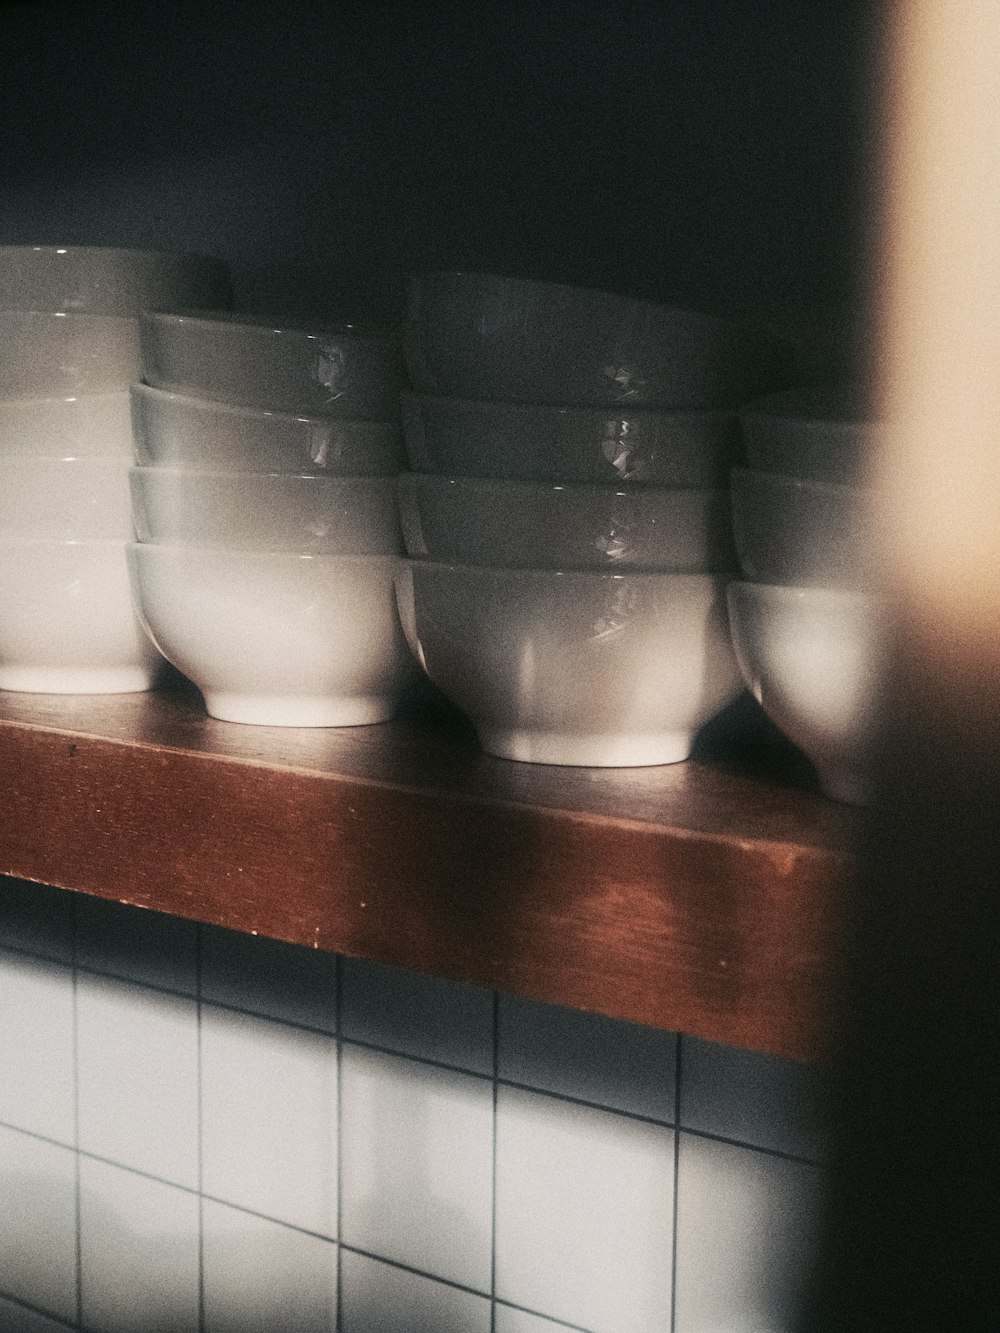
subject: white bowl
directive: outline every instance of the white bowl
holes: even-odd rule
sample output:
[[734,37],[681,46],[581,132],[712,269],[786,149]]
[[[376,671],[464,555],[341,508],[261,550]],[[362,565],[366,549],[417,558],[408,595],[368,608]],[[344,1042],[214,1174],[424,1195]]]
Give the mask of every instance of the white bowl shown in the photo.
[[131,387],[135,456],[140,465],[169,466],[225,471],[309,473],[346,476],[394,476],[405,464],[399,423],[295,415],[190,397],[140,384]]
[[127,457],[109,458],[0,457],[0,537],[23,536],[86,540],[130,540],[133,535],[128,479],[129,461]]
[[729,607],[734,646],[745,682],[770,718],[814,763],[824,792],[835,800],[864,804],[869,794],[868,747],[874,727],[877,686],[879,605],[873,596],[858,591],[792,587],[736,582],[729,588]]
[[123,391],[139,377],[140,363],[138,324],[134,318],[98,314],[0,310],[0,399],[50,398]]
[[247,315],[227,315],[217,312],[145,313],[141,318],[143,380],[156,387],[206,398],[282,412],[372,420],[398,419],[401,366],[398,346],[392,337],[351,326],[328,330],[287,328]]
[[133,441],[128,392],[120,391],[49,398],[0,400],[0,455],[37,455],[55,457],[103,457],[120,456],[132,460]]
[[222,546],[230,549],[310,552],[338,555],[398,554],[402,548],[395,481],[390,478],[337,478],[311,475],[228,473],[161,468],[133,468],[130,475],[135,532],[140,541],[175,545]]
[[680,408],[725,407],[779,386],[770,376],[773,349],[747,338],[733,323],[705,313],[572,286],[479,273],[438,272],[410,279],[403,343],[410,379],[419,393],[470,399],[574,405],[644,404]]
[[749,402],[740,414],[748,465],[758,470],[842,484],[862,484],[884,439],[885,425],[873,419],[862,390],[855,386],[825,385],[786,391]]
[[367,724],[388,720],[415,670],[401,633],[393,595],[394,556],[344,557],[276,552],[253,552],[135,543],[127,549],[136,604],[149,633],[165,657],[201,689],[208,714],[224,720],[262,725],[319,727]]
[[738,695],[741,681],[733,655],[725,611],[725,580],[710,575],[542,571],[487,569],[408,560],[403,562],[397,582],[401,617],[409,643],[431,680],[471,719],[484,750],[500,757],[546,764],[620,767],[671,763],[688,758],[699,727]]
[[227,268],[220,259],[201,255],[106,247],[52,246],[0,246],[0,308],[54,311],[85,311],[94,313],[137,316],[142,309],[198,305],[226,307],[232,296]]
[[151,689],[161,661],[134,613],[123,541],[70,542],[50,539],[0,537],[0,688],[14,691],[50,693],[126,693]]
[[534,569],[654,569],[677,572],[729,571],[735,569],[728,491],[613,485],[573,485],[405,473],[399,477],[400,511],[408,554],[447,563]]
[[591,483],[629,482],[673,486],[727,486],[730,467],[743,455],[737,415],[726,411],[671,411],[629,406],[598,408],[474,401],[403,393],[401,400],[405,443],[411,467],[418,472],[513,479]]
[[876,552],[877,528],[873,494],[860,488],[774,474],[747,468],[734,468],[731,486],[734,539],[742,573],[748,580],[797,586],[862,587],[869,581]]

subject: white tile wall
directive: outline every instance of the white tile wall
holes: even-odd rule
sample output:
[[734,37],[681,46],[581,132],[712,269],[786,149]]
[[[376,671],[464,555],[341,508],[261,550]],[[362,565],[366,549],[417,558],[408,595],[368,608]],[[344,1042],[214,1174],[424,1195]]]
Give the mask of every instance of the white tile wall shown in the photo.
[[17,1131],[0,1128],[0,1291],[69,1321],[77,1319],[76,1176],[76,1158],[72,1150]]
[[345,1243],[484,1292],[490,1292],[493,1131],[493,1089],[490,1080],[346,1044],[342,1054],[342,1237]]
[[337,1248],[335,1242],[205,1199],[203,1205],[204,1333],[330,1333],[336,1333],[337,1309]]
[[77,1007],[79,1148],[191,1189],[198,1189],[198,1009],[193,999],[82,971],[77,977]]
[[490,1301],[486,1298],[383,1263],[367,1256],[345,1251],[342,1260],[342,1312],[341,1333],[490,1333]]
[[675,1141],[672,1129],[530,1092],[500,1087],[497,1111],[496,1188],[496,1293],[501,1299],[603,1333],[661,1333],[670,1323]]
[[69,967],[25,954],[0,948],[0,1121],[65,1143],[75,1143],[74,1093],[73,974]]
[[83,1328],[98,1333],[491,1333],[539,1333],[791,1333],[822,1190],[821,1082],[805,1066],[689,1039],[663,1033],[365,963],[166,918],[0,878],[0,1331],[42,1333]]
[[201,1025],[202,1141],[203,1188],[206,1194],[288,1224],[331,1237],[337,1235],[337,1055],[335,1038],[210,1005],[203,1005]]
[[343,1008],[341,1030],[344,1037],[409,1055],[493,1076],[493,996],[489,991],[400,969],[349,958],[343,960]]
[[196,1193],[185,1191],[116,1166],[80,1157],[80,1252],[82,1327],[101,1333],[197,1333],[199,1322],[199,1199]]

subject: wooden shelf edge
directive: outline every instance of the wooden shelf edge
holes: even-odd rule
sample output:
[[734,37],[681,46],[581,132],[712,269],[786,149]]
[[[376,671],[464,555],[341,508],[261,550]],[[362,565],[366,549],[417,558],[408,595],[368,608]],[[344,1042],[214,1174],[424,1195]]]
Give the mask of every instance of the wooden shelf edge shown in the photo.
[[822,1053],[850,861],[841,848],[734,829],[731,837],[673,822],[591,815],[562,803],[498,800],[492,792],[449,791],[370,775],[236,757],[193,746],[87,733],[77,717],[70,727],[0,717],[0,871],[180,916],[777,1054],[809,1059]]

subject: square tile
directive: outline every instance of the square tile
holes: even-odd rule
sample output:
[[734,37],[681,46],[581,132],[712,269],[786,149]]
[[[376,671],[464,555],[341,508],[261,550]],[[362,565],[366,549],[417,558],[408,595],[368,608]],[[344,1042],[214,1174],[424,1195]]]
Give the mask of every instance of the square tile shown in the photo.
[[52,1144],[13,1130],[0,1128],[0,1289],[10,1295],[72,1322],[77,1316],[76,1181],[76,1156],[72,1149]]
[[821,1196],[821,1174],[818,1168],[754,1150],[682,1133],[679,1160],[676,1319],[676,1333],[718,1333],[721,1329],[760,1330],[776,1333],[795,1330],[799,1303],[808,1280]]
[[72,962],[73,940],[73,893],[13,877],[0,877],[0,945],[20,949],[67,964]]
[[561,1322],[557,1323],[536,1315],[497,1302],[495,1312],[494,1333],[571,1333],[573,1326]]
[[205,1199],[203,1206],[204,1333],[327,1333],[336,1333],[337,1309],[337,1244]]
[[199,1318],[199,1196],[111,1165],[80,1157],[80,1203],[82,1322],[85,1329],[110,1333],[197,1333]]
[[498,1075],[502,1079],[673,1124],[675,1117],[677,1038],[675,1033],[503,994],[499,1003]]
[[496,1165],[496,1296],[503,1300],[599,1333],[661,1333],[670,1327],[675,1131],[655,1124],[501,1085],[498,1095]]
[[493,1117],[493,1087],[488,1080],[344,1043],[341,1071],[342,1157],[341,1163],[342,1237],[345,1243],[483,1292],[490,1292]]
[[197,987],[197,925],[193,922],[140,908],[79,894],[76,906],[76,960],[79,966],[140,983],[195,996]]
[[493,994],[489,990],[347,957],[343,960],[342,1013],[341,1033],[344,1037],[378,1046],[403,1054],[436,1061],[492,1077],[493,1069]]
[[75,1146],[74,1088],[73,981],[70,967],[0,948],[0,1121]]
[[422,1275],[395,1268],[371,1258],[345,1250],[342,1256],[342,1319],[340,1333],[490,1333],[490,1302],[487,1298],[449,1286]]
[[824,1156],[825,1083],[822,1071],[817,1066],[684,1036],[682,1040],[681,1089],[681,1126],[766,1149],[817,1161]]
[[205,1004],[202,1009],[202,1098],[203,1190],[207,1195],[325,1236],[337,1236],[337,1055],[335,1038]]
[[185,1187],[198,1189],[198,1028],[196,1000],[140,986],[122,980],[80,972],[77,978],[77,1005],[79,1142],[81,1149]]
[[254,1012],[278,1021],[299,1024],[330,1033],[336,1032],[337,955],[218,927],[202,926],[201,931],[201,995],[204,1000]]

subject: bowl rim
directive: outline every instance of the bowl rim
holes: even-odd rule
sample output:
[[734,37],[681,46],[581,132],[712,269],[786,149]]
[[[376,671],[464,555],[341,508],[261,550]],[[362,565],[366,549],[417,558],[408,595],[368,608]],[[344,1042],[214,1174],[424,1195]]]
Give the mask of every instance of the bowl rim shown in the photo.
[[229,416],[273,419],[277,421],[324,428],[343,428],[349,426],[380,427],[391,428],[390,434],[401,435],[401,426],[397,419],[342,418],[283,411],[211,399],[183,393],[177,390],[162,388],[141,381],[130,384],[127,392],[130,399],[145,399],[156,405],[164,405],[169,401],[200,411]]
[[727,590],[727,599],[730,604],[745,598],[761,605],[777,602],[796,604],[813,603],[818,605],[839,603],[874,610],[884,601],[874,590],[857,588],[839,588],[822,585],[786,585],[739,578],[730,578]]
[[[123,546],[127,556],[135,552],[166,553],[185,556],[208,556],[217,560],[222,558],[257,563],[264,561],[290,564],[307,561],[342,565],[347,568],[365,565],[384,565],[395,568],[403,557],[394,553],[350,554],[338,555],[327,552],[301,552],[278,548],[257,549],[229,547],[222,545],[209,546],[177,541],[154,541],[124,540],[117,544]],[[156,559],[157,555],[151,554],[140,558]]]
[[129,246],[37,244],[0,244],[0,258],[7,255],[36,253],[54,257],[65,255],[73,257],[99,255],[138,257],[153,259],[175,259],[194,260],[220,266],[228,274],[228,267],[225,260],[220,256],[197,251],[176,251],[157,248],[153,249]]
[[233,331],[233,336],[284,337],[317,341],[333,337],[348,338],[358,342],[395,344],[396,336],[390,328],[347,321],[336,324],[326,325],[247,312],[194,308],[166,310],[147,309],[140,312],[138,318],[141,326],[157,325],[175,328],[185,326],[214,329],[226,328]]
[[610,497],[615,496],[632,499],[673,500],[674,496],[706,501],[716,498],[722,504],[729,493],[729,487],[673,486],[645,483],[609,481],[559,481],[524,478],[487,477],[448,473],[435,473],[413,470],[401,470],[397,477],[398,485],[414,489],[425,484],[431,489],[440,491],[449,486],[470,484],[475,488],[493,492],[512,492],[516,494],[534,494],[540,497],[552,493],[565,493],[578,496]]
[[735,499],[737,495],[737,483],[741,486],[745,481],[754,482],[770,491],[786,491],[790,490],[816,492],[848,504],[854,496],[861,500],[870,500],[880,492],[874,484],[863,485],[806,476],[800,476],[736,463],[730,470],[731,492]]
[[405,407],[415,406],[418,411],[422,403],[454,405],[461,410],[484,410],[510,416],[528,414],[571,418],[584,417],[596,420],[626,420],[636,417],[646,420],[655,418],[703,421],[716,420],[735,424],[739,417],[740,408],[672,408],[641,405],[630,407],[626,404],[586,405],[481,399],[467,399],[441,394],[426,394],[405,388],[400,394],[401,404]]
[[401,569],[424,569],[447,573],[457,572],[505,578],[518,581],[529,579],[549,581],[557,579],[597,582],[621,581],[634,579],[644,582],[669,581],[703,585],[717,584],[721,593],[732,579],[732,574],[727,572],[675,572],[643,568],[625,570],[591,569],[572,567],[532,568],[467,564],[404,555],[397,557]]
[[243,471],[231,469],[186,467],[169,464],[162,466],[131,461],[127,469],[128,475],[140,481],[158,476],[193,478],[192,485],[204,484],[205,479],[227,479],[242,487],[275,483],[280,486],[323,483],[327,489],[377,490],[384,489],[395,495],[398,474],[374,475],[353,474],[347,475],[307,472],[284,472],[272,469],[265,471]]

